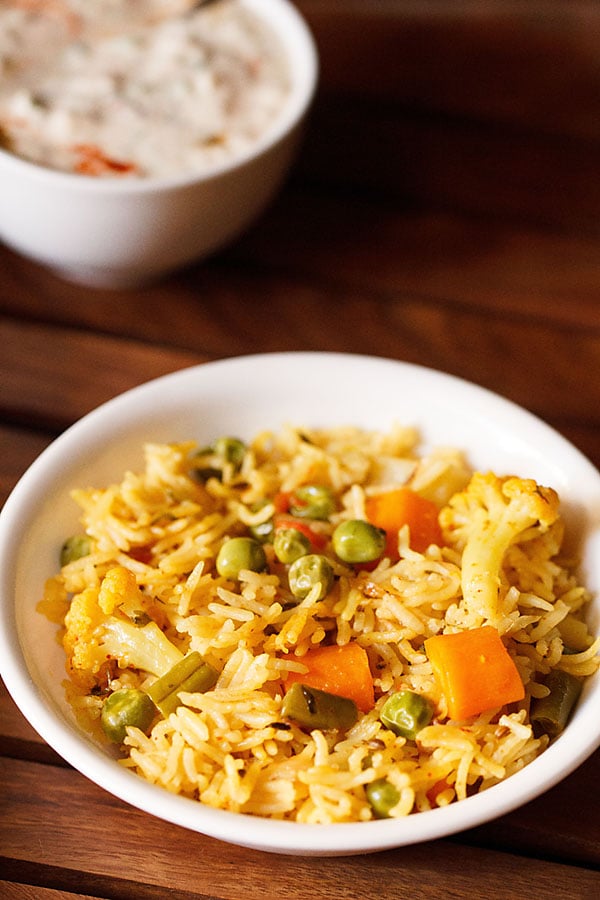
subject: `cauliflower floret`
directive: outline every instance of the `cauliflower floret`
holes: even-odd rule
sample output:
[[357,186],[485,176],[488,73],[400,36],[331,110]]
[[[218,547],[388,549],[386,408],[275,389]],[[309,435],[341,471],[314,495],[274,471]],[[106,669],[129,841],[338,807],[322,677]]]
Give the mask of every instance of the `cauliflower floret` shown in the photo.
[[63,644],[71,669],[96,674],[109,660],[115,660],[121,668],[134,668],[160,676],[183,658],[183,653],[173,645],[153,620],[142,626],[136,625],[128,615],[144,608],[144,599],[132,573],[124,567],[118,566],[108,571],[99,588],[88,588],[74,596],[65,618],[66,631],[63,638]]
[[468,610],[479,615],[481,623],[486,620],[493,622],[497,614],[498,598],[503,560],[507,549],[535,525],[537,535],[546,532],[559,518],[559,497],[552,488],[540,486],[534,480],[515,477],[501,478],[492,473],[475,473],[466,489],[454,495],[440,514],[440,522],[447,542],[462,551],[462,583],[463,603]]

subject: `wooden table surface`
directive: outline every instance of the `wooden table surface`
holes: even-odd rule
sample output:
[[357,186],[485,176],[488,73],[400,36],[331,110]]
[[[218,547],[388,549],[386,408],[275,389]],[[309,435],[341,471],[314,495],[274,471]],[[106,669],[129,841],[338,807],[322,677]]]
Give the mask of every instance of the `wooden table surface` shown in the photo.
[[[244,237],[213,258],[147,288],[128,292],[96,291],[65,283],[0,245],[0,498],[3,502],[27,466],[67,426],[105,400],[152,377],[196,363],[251,352],[283,350],[353,351],[420,363],[458,375],[495,390],[543,417],[600,466],[600,115],[600,8],[597,3],[421,0],[306,0],[298,3],[314,29],[322,59],[322,82],[303,147],[291,176],[277,200]],[[504,818],[449,839],[368,856],[321,860],[283,857],[242,849],[170,825],[123,805],[71,769],[35,734],[4,690],[0,695],[0,897],[42,900],[88,897],[133,900],[168,897],[234,900],[238,898],[597,898],[600,894],[600,752],[552,791]]]

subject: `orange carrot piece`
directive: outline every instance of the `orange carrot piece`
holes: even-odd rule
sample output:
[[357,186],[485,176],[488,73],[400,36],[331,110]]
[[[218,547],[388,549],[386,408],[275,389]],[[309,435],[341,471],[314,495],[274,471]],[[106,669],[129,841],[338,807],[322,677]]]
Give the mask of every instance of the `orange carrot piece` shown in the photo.
[[489,625],[457,633],[437,635],[427,639],[424,643],[426,653],[432,665],[434,674],[446,698],[449,717],[453,719],[463,719],[524,698],[525,690],[517,669],[497,630]]
[[285,683],[286,688],[297,682],[335,695],[353,699],[361,712],[367,712],[374,707],[374,693],[373,680],[366,651],[355,642],[342,646],[335,645],[313,648],[298,660],[308,667],[308,674],[289,673]]
[[399,488],[381,494],[377,494],[367,498],[365,508],[367,519],[373,524],[387,531],[387,544],[386,553],[394,560],[398,558],[397,539],[399,529],[406,524],[410,527],[410,547],[421,553],[431,544],[441,545],[443,541],[441,528],[438,521],[439,509],[433,502],[408,488]]
[[79,174],[94,176],[100,176],[110,173],[117,175],[125,175],[135,172],[137,167],[134,163],[124,162],[113,159],[104,154],[102,150],[94,145],[78,145],[73,148],[78,155],[78,160],[74,167],[74,171]]

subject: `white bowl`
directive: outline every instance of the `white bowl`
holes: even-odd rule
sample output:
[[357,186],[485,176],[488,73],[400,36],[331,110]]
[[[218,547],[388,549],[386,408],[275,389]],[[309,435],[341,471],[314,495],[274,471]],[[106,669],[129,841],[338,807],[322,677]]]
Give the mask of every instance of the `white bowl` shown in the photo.
[[101,179],[51,170],[24,160],[0,148],[0,239],[18,252],[51,269],[68,280],[103,288],[131,287],[151,281],[169,271],[207,256],[234,239],[257,217],[280,186],[292,163],[305,117],[315,92],[318,66],[314,41],[302,17],[288,0],[243,0],[244,4],[266,21],[283,46],[291,74],[291,89],[285,108],[262,139],[249,151],[227,163],[212,166],[205,174],[161,179]]
[[[0,662],[2,677],[22,712],[48,744],[89,779],[125,801],[160,818],[226,841],[273,852],[324,855],[358,854],[446,836],[507,813],[550,788],[575,769],[600,745],[600,677],[589,678],[570,724],[552,746],[525,769],[487,791],[447,807],[413,815],[403,820],[382,820],[356,824],[312,825],[276,821],[219,811],[164,791],[126,770],[79,729],[63,694],[64,657],[55,637],[55,627],[35,610],[46,578],[55,571],[58,548],[64,535],[77,528],[78,512],[68,493],[75,486],[101,485],[119,480],[126,469],[141,467],[143,441],[209,440],[226,433],[249,437],[261,429],[290,423],[320,427],[345,424],[385,430],[395,421],[418,426],[425,446],[442,444],[466,448],[472,465],[534,478],[559,490],[570,527],[574,528],[582,556],[582,577],[597,596],[600,589],[600,474],[573,446],[535,417],[494,394],[453,377],[416,366],[388,360],[333,353],[285,353],[242,357],[183,370],[125,393],[85,417],[55,441],[27,471],[8,500],[0,517]],[[600,626],[600,597],[589,614],[592,629]]]

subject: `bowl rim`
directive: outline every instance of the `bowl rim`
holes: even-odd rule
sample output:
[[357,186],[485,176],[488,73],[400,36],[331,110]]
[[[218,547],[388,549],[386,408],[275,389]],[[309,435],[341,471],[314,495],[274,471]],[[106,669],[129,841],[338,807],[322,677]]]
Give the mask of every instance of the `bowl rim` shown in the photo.
[[307,22],[297,7],[289,0],[238,0],[242,5],[247,6],[272,30],[276,39],[283,41],[286,48],[293,47],[294,59],[302,57],[303,65],[290,65],[292,86],[289,96],[280,112],[263,135],[242,153],[209,165],[198,172],[134,179],[104,178],[58,170],[24,158],[0,146],[0,175],[3,168],[56,188],[102,196],[121,196],[145,194],[211,182],[252,162],[271,150],[298,126],[309,109],[317,89],[319,73],[319,57],[315,40]]
[[[600,473],[581,452],[545,422],[518,405],[485,388],[440,371],[402,361],[358,354],[315,351],[250,354],[199,364],[164,375],[119,394],[82,417],[46,448],[21,477],[0,514],[0,672],[13,699],[41,737],[86,777],[126,803],[169,822],[238,845],[276,853],[322,856],[350,855],[379,851],[448,836],[504,815],[545,792],[569,775],[600,746],[600,724],[590,701],[578,716],[580,721],[576,729],[567,730],[542,755],[498,785],[459,802],[402,819],[328,825],[312,825],[270,819],[215,809],[167,792],[116,764],[85,735],[67,726],[56,709],[49,708],[39,687],[34,683],[21,650],[16,620],[13,553],[34,512],[31,494],[48,479],[72,441],[87,440],[101,422],[122,416],[142,399],[153,400],[158,392],[184,386],[197,379],[206,383],[222,374],[243,373],[262,366],[319,366],[378,367],[382,376],[393,370],[401,377],[419,377],[430,383],[466,394],[476,410],[491,407],[494,417],[514,421],[527,432],[543,437],[551,447],[567,454],[567,461],[592,483],[594,502],[600,502]],[[594,695],[600,694],[600,684],[595,679]],[[600,538],[600,521],[594,520],[595,530]]]

